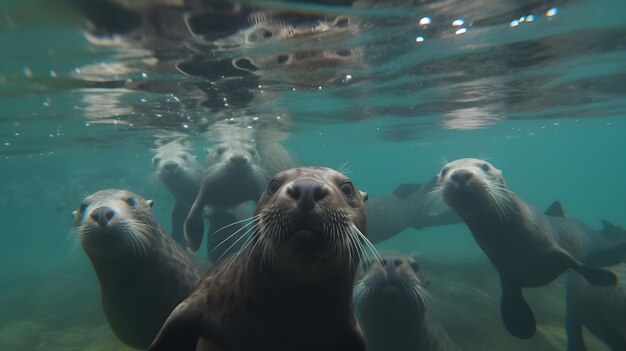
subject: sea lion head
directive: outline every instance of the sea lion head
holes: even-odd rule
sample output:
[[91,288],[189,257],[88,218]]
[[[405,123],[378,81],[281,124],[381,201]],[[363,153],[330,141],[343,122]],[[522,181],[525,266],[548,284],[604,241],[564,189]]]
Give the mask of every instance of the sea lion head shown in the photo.
[[437,175],[437,185],[433,191],[442,197],[445,203],[454,209],[462,218],[483,211],[495,213],[502,217],[510,210],[511,202],[511,195],[502,176],[502,172],[486,161],[473,158],[464,158],[447,163]]
[[257,228],[253,235],[253,243],[260,247],[259,250],[272,265],[284,264],[301,268],[327,270],[330,263],[354,272],[363,253],[362,244],[366,239],[366,217],[365,204],[367,194],[358,190],[349,178],[335,170],[319,167],[302,167],[288,170],[275,175],[269,182],[257,205],[255,215]]
[[373,260],[363,265],[363,276],[355,286],[354,293],[355,309],[361,313],[365,313],[369,310],[381,308],[394,316],[401,312],[414,317],[423,316],[429,296],[425,289],[430,284],[419,265],[413,258],[393,255],[387,255],[378,260]]
[[172,142],[156,148],[156,154],[152,159],[152,167],[159,179],[169,188],[176,188],[182,180],[198,185],[202,175],[202,169],[195,156],[189,153],[185,145],[177,142]]
[[223,178],[223,180],[229,180],[235,177],[239,180],[250,175],[260,176],[263,172],[259,165],[261,161],[256,145],[255,141],[227,140],[218,143],[212,146],[208,152],[207,161],[208,166],[205,171],[206,177],[210,177]]
[[86,197],[74,213],[73,233],[75,238],[81,245],[90,258],[105,256],[117,257],[121,254],[128,254],[132,256],[146,256],[151,253],[152,242],[160,239],[160,228],[151,212],[152,201],[143,199],[141,196],[125,190],[109,189],[99,191]]

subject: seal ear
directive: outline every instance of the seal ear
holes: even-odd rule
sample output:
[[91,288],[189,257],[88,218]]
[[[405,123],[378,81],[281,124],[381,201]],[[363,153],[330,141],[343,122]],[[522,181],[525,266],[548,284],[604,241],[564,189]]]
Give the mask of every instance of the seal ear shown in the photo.
[[359,190],[361,197],[362,197],[364,202],[368,200],[369,196],[366,192],[360,191]]
[[146,200],[146,203],[151,209],[153,206],[154,201],[152,200]]

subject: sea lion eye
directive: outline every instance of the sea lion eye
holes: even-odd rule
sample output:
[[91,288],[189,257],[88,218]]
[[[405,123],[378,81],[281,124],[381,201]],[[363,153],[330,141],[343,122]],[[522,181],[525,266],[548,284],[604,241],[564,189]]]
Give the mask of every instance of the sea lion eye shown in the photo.
[[487,163],[482,163],[480,166],[481,169],[486,172],[490,170],[491,168],[489,164]]
[[354,193],[354,189],[352,184],[349,182],[344,182],[346,183],[342,184],[340,188],[343,194],[348,197],[352,197]]
[[185,161],[189,160],[188,159],[188,158],[187,154],[184,154],[184,153],[180,155],[180,158]]
[[279,181],[274,179],[270,181],[270,182],[268,185],[267,192],[269,195],[273,195],[274,194],[280,189],[281,185]]
[[413,261],[410,264],[411,267],[413,271],[418,272],[420,269],[419,264],[417,262]]
[[130,198],[126,198],[125,201],[130,207],[134,207],[136,204],[136,200],[132,197],[128,197]]
[[218,156],[223,154],[226,150],[226,148],[222,146],[223,147],[219,147],[216,149],[216,153],[218,154]]
[[160,161],[161,160],[160,157],[155,157],[152,160],[152,164],[154,168]]
[[441,177],[445,177],[445,176],[447,173],[449,169],[450,168],[444,167],[441,171]]
[[79,212],[81,213],[85,211],[88,206],[88,204],[84,202],[82,202],[79,207]]

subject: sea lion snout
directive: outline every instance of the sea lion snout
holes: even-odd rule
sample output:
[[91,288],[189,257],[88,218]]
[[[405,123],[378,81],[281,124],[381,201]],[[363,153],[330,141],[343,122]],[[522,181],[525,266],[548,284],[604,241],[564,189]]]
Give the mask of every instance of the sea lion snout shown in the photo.
[[387,269],[393,269],[393,267],[399,267],[402,263],[402,259],[398,257],[390,256],[384,256],[382,260],[382,266]]
[[329,193],[323,184],[311,179],[301,179],[295,181],[287,191],[290,197],[296,201],[297,201],[298,206],[302,211],[309,212],[314,208],[316,203],[326,197]]
[[467,169],[456,169],[450,176],[451,180],[461,186],[465,185],[473,176],[473,172]]
[[238,154],[231,156],[229,160],[232,165],[236,167],[242,167],[249,163],[247,158],[244,155]]
[[172,160],[167,160],[163,165],[163,169],[171,172],[177,169],[179,166],[178,162],[176,162]]
[[115,214],[114,210],[109,207],[105,206],[103,206],[94,210],[90,215],[90,216],[100,227],[104,228],[108,225],[110,220],[112,219]]

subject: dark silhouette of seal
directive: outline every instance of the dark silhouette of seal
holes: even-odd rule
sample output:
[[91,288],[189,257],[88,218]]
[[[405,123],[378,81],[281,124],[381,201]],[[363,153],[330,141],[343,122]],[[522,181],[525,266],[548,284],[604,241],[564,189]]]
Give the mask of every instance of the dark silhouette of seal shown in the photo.
[[538,287],[551,282],[567,269],[572,268],[592,284],[607,286],[616,285],[616,276],[612,272],[587,265],[578,261],[588,252],[608,245],[606,238],[576,219],[564,216],[558,204],[549,210],[549,215],[544,214],[531,207],[515,194],[507,188],[500,171],[484,160],[467,158],[454,161],[444,165],[438,176],[438,187],[434,190],[463,220],[469,228],[478,244],[488,257],[498,272],[501,280],[501,312],[504,325],[510,333],[519,338],[531,338],[536,332],[535,316],[522,295],[522,287]]
[[441,351],[458,350],[441,325],[432,317],[428,308],[430,298],[426,289],[429,282],[416,261],[409,257],[389,255],[383,257],[381,262],[371,261],[365,267],[364,275],[355,286],[354,292],[355,310],[360,324],[364,332],[368,351],[414,351],[418,350]]
[[[587,351],[583,336],[583,326],[601,340],[613,351],[626,350],[626,257],[622,257],[621,262],[613,265],[614,254],[605,254],[598,253],[586,256],[583,261],[589,264],[600,266],[611,266],[607,268],[618,276],[618,285],[605,287],[591,285],[577,275],[570,275],[567,282],[566,315],[567,351]],[[603,220],[603,226],[602,235],[620,240],[626,240],[626,230]],[[608,251],[619,251],[623,254],[623,244],[614,247]]]
[[151,342],[172,310],[191,293],[200,279],[205,267],[188,254],[168,235],[160,227],[151,211],[152,202],[144,199],[138,195],[124,190],[108,189],[99,191],[85,198],[75,212],[73,232],[90,260],[99,280],[103,308],[108,322],[116,336],[124,343],[134,348],[145,349]]
[[272,178],[259,201],[251,224],[252,234],[249,242],[242,251],[218,263],[205,277],[194,292],[173,311],[149,350],[153,351],[172,350],[185,351],[194,350],[200,337],[216,349],[234,351],[244,350],[271,351],[315,350],[340,351],[365,350],[364,341],[352,309],[352,289],[356,269],[364,252],[363,243],[371,245],[366,238],[365,193],[358,191],[348,178],[332,169],[315,167],[301,167],[281,172]]

